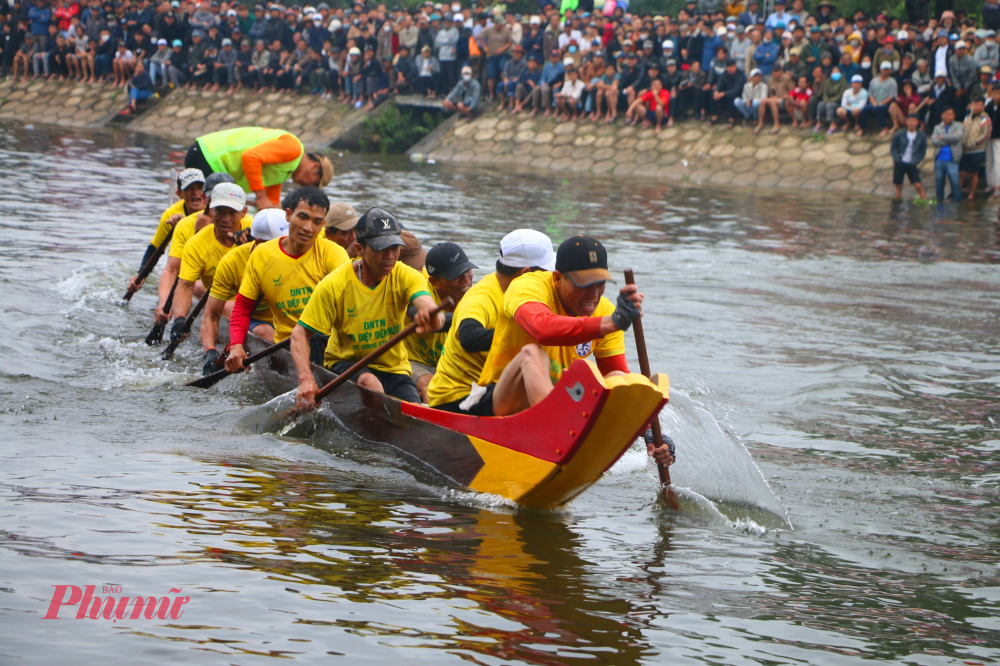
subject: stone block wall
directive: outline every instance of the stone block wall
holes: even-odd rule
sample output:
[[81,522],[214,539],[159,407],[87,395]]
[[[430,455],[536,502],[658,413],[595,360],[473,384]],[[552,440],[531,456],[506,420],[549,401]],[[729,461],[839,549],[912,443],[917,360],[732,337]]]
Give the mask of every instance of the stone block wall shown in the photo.
[[[743,187],[769,187],[853,192],[892,196],[892,161],[889,155],[889,139],[840,133],[829,136],[783,126],[778,134],[753,134],[750,126],[729,128],[688,121],[659,133],[623,125],[622,119],[612,125],[587,121],[565,122],[488,112],[470,121],[454,119],[413,148],[409,153],[443,162],[527,165],[532,168],[622,176],[627,175],[686,182]],[[931,151],[921,165],[925,185],[934,183]]]
[[349,142],[349,135],[358,133],[361,121],[368,115],[365,111],[352,109],[332,101],[322,100],[317,96],[292,96],[282,93],[255,92],[250,90],[241,90],[231,95],[181,89],[176,89],[167,94],[161,102],[134,120],[128,127],[133,130],[187,142],[200,135],[224,129],[247,126],[258,126],[280,128],[294,133],[301,139],[308,150],[322,150],[335,143]]
[[129,104],[125,91],[107,85],[52,81],[22,81],[15,84],[7,79],[0,82],[0,119],[17,121],[25,123],[41,123],[72,127],[101,127],[105,125]]

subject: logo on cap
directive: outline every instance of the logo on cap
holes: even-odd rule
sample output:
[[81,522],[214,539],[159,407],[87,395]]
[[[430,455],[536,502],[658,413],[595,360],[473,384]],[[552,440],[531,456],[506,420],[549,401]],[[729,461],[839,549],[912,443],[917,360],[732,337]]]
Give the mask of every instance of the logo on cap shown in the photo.
[[382,218],[380,221],[382,222],[384,230],[385,229],[390,229],[391,227],[391,221],[387,218]]

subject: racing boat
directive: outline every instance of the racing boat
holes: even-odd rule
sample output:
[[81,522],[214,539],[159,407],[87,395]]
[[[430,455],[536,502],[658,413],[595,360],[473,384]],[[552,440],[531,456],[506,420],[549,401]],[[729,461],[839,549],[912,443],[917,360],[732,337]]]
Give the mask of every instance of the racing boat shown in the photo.
[[[552,392],[543,401],[522,412],[506,417],[478,417],[444,412],[370,391],[350,382],[325,398],[324,403],[343,427],[363,440],[387,445],[415,459],[456,484],[478,492],[496,494],[525,506],[543,508],[562,506],[592,485],[619,459],[669,400],[669,380],[665,374],[655,374],[651,380],[638,374],[604,378],[590,361],[577,360],[566,370]],[[283,349],[256,363],[251,374],[260,377],[267,389],[282,393],[297,387],[297,379],[290,352]],[[245,346],[249,355],[265,349],[269,344],[249,334]],[[321,387],[337,376],[313,364],[315,379]]]

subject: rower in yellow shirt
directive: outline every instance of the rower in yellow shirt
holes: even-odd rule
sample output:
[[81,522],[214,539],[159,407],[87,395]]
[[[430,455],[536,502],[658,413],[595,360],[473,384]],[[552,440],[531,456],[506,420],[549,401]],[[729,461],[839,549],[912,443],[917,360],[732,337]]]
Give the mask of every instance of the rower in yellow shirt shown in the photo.
[[[303,186],[287,195],[282,203],[288,227],[287,236],[260,244],[250,256],[230,317],[230,346],[226,366],[230,372],[241,372],[246,354],[244,343],[257,304],[268,307],[274,329],[274,342],[280,342],[289,337],[318,283],[341,265],[350,263],[346,250],[322,237],[329,200],[320,189]],[[322,347],[317,357],[322,359]]]
[[[441,305],[445,297],[451,297],[451,304],[445,307],[446,318],[444,328],[440,331],[409,335],[403,342],[410,361],[412,377],[417,387],[422,402],[426,403],[428,399],[427,388],[435,372],[444,349],[455,308],[472,285],[474,269],[479,267],[470,261],[461,247],[454,243],[446,242],[437,245],[427,253],[425,266],[422,274],[427,282],[428,290],[437,305]],[[413,315],[412,306],[408,310],[408,316],[404,324],[409,325]]]
[[[287,236],[289,225],[285,211],[278,209],[264,209],[254,216],[251,228],[252,241],[236,247],[222,257],[216,268],[200,330],[204,353],[203,374],[208,375],[218,370],[216,363],[220,355],[215,346],[220,318],[231,311],[234,297],[238,294],[246,267],[252,252],[262,243]],[[274,331],[271,313],[266,302],[259,302],[249,319],[249,330],[255,335],[268,342],[274,342]]]
[[[205,199],[203,190],[205,178],[201,170],[192,168],[183,170],[176,178],[176,195],[179,199],[169,206],[162,214],[155,233],[146,250],[140,264],[140,271],[165,240],[170,231],[179,220],[186,216],[202,211],[205,206]],[[137,290],[141,288],[142,284],[136,282],[137,275],[130,278],[129,287]]]
[[[158,323],[167,321],[170,313],[163,310],[177,279],[185,245],[196,233],[211,223],[211,216],[205,211],[197,211],[178,221],[175,225],[167,260],[160,277],[158,288],[159,302],[154,312],[154,321]],[[213,190],[216,185],[223,183],[233,183],[232,177],[224,173],[210,175],[205,179],[203,192],[205,201],[206,210]],[[204,292],[204,285],[196,285],[194,295],[200,298]]]
[[[233,237],[234,233],[240,231],[242,220],[246,213],[246,195],[238,185],[231,183],[222,183],[213,188],[208,209],[213,223],[198,232],[185,246],[172,308],[173,321],[170,332],[171,343],[179,342],[184,336],[184,324],[191,307],[195,284],[199,279],[209,290],[219,261],[237,244]],[[203,329],[202,334],[204,341],[206,333]],[[216,331],[210,337],[214,341]],[[214,342],[209,347],[214,347]]]
[[[401,225],[394,215],[380,208],[371,208],[359,220],[356,228],[358,261],[345,264],[323,279],[316,287],[292,334],[291,351],[299,379],[297,410],[311,409],[315,404],[316,386],[309,361],[310,339],[316,334],[329,336],[323,365],[336,374],[342,373],[402,329],[408,306],[412,304],[416,310],[414,317],[418,334],[443,328],[445,316],[442,312],[429,316],[435,304],[420,273],[398,260],[404,242],[400,237]],[[420,402],[405,349],[397,344],[371,364],[350,377],[362,387],[410,402]]]
[[494,338],[494,333],[503,305],[504,294],[512,282],[521,275],[534,271],[553,271],[555,264],[555,256],[550,239],[540,232],[528,229],[520,229],[507,234],[500,242],[501,256],[496,263],[496,272],[486,276],[468,290],[455,310],[442,355],[427,390],[429,406],[446,411],[477,416],[492,416],[492,401],[481,400],[465,409],[461,407],[472,391],[472,386],[480,377]]
[[491,399],[493,415],[504,416],[519,412],[541,401],[552,391],[562,374],[575,360],[594,357],[599,371],[606,376],[628,373],[623,333],[640,314],[641,295],[633,284],[621,289],[615,306],[603,296],[606,283],[611,280],[605,248],[594,238],[575,236],[562,243],[557,252],[554,272],[530,272],[513,281],[504,295],[503,308],[496,327],[492,346],[477,384],[484,392],[475,399],[470,394],[470,404]]

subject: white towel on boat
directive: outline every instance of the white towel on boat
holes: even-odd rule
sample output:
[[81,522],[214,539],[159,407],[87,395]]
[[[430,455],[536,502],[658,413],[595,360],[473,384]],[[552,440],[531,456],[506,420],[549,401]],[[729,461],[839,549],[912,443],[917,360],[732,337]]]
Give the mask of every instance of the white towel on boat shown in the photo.
[[478,404],[487,391],[487,388],[480,386],[473,381],[469,396],[459,404],[459,408],[463,411],[468,412]]

